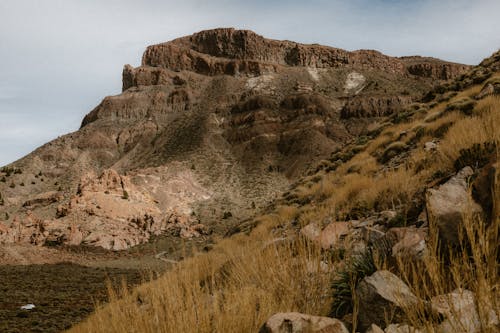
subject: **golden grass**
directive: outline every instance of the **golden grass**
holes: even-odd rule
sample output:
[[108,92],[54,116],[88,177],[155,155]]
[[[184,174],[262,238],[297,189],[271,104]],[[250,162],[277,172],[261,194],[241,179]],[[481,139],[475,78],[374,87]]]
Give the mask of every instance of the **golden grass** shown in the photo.
[[[469,117],[453,112],[441,115],[447,103],[442,103],[430,110],[426,118],[388,128],[368,145],[364,152],[359,153],[333,173],[324,174],[315,181],[310,178],[294,192],[301,198],[308,198],[310,203],[301,207],[281,206],[274,213],[259,217],[260,224],[248,235],[236,235],[217,244],[211,252],[195,256],[186,260],[156,280],[145,284],[130,292],[125,290],[117,294],[113,293],[111,302],[101,307],[88,319],[70,330],[75,333],[96,332],[255,332],[270,315],[282,311],[296,311],[318,315],[327,315],[332,302],[329,287],[334,274],[322,272],[324,265],[333,266],[338,258],[326,260],[318,248],[302,239],[283,240],[284,231],[293,219],[298,219],[302,226],[312,222],[320,224],[345,217],[355,207],[386,209],[409,203],[417,191],[423,188],[436,170],[451,168],[461,149],[470,147],[474,143],[492,141],[500,144],[500,98],[488,97],[477,103],[474,116]],[[482,322],[486,320],[488,309],[499,310],[498,247],[498,230],[500,226],[500,174],[497,179],[494,197],[495,212],[493,222],[489,225],[478,219],[466,218],[464,237],[470,251],[461,251],[452,256],[448,263],[442,259],[435,236],[429,242],[429,253],[422,262],[399,262],[399,273],[418,296],[425,300],[460,287],[475,291]],[[413,131],[423,125],[427,130],[405,163],[395,170],[383,169],[372,155],[397,139],[401,131]],[[424,302],[419,306],[406,313],[412,324],[430,332],[434,330],[435,318],[429,318]],[[439,142],[438,152],[423,152],[423,143],[432,139],[432,132],[448,122],[452,124]],[[475,95],[480,89],[480,85],[457,95],[453,99]]]

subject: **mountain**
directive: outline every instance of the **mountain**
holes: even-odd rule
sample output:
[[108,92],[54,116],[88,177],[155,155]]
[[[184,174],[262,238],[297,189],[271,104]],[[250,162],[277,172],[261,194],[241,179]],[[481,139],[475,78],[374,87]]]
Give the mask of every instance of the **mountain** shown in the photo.
[[434,87],[416,105],[387,118],[383,127],[355,139],[300,177],[265,211],[234,229],[231,235],[215,244],[211,250],[188,258],[154,280],[118,294],[111,293],[112,299],[83,322],[70,329],[72,333],[105,332],[249,332],[272,333],[292,332],[373,333],[431,332],[448,333],[491,333],[500,331],[499,263],[500,259],[500,166],[498,159],[500,134],[500,50],[457,78]]
[[91,246],[114,250],[122,250],[147,242],[153,237],[167,235],[189,239],[220,237],[252,217],[320,161],[331,157],[346,145],[381,129],[388,118],[409,111],[430,90],[437,85],[465,73],[470,67],[426,57],[391,57],[372,50],[347,51],[331,47],[267,39],[251,31],[230,29],[213,29],[148,47],[144,53],[141,66],[135,68],[126,64],[123,70],[123,93],[106,97],[98,106],[86,115],[79,130],[51,141],[25,157],[3,168],[0,174],[0,192],[2,196],[0,242],[17,244]]

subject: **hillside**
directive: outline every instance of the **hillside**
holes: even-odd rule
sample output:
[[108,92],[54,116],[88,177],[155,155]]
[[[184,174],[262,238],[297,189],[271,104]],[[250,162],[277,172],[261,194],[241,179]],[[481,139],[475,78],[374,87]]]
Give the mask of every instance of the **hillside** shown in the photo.
[[[301,333],[332,325],[342,333],[344,326],[364,333],[372,323],[384,328],[391,322],[442,332],[455,332],[456,320],[445,310],[432,308],[432,300],[462,287],[480,310],[474,320],[493,333],[498,326],[498,177],[497,164],[499,111],[500,53],[473,67],[420,56],[393,58],[371,50],[348,51],[326,46],[271,40],[245,30],[213,29],[146,48],[140,67],[123,66],[123,93],[107,97],[83,118],[80,129],[46,144],[25,157],[0,169],[0,278],[5,286],[0,292],[0,329],[59,331],[79,322],[95,308],[86,290],[99,302],[105,301],[104,275],[112,278],[111,289],[118,287],[117,276],[124,275],[132,285],[140,281],[138,269],[152,270],[142,276],[158,277],[134,289],[126,284],[110,292],[111,300],[71,332],[193,332],[268,332],[282,332],[275,325],[303,325]],[[377,271],[383,286],[401,286],[412,301],[402,306],[398,300],[365,299],[360,286]],[[16,285],[32,285],[43,305],[29,315],[18,311],[20,299],[30,300]],[[275,313],[302,312],[271,317]]]
[[3,198],[0,242],[39,245],[81,245],[114,250],[125,250],[161,235],[180,236],[185,239],[200,238],[211,240],[213,235],[222,235],[242,221],[251,218],[317,162],[383,123],[385,117],[399,113],[438,83],[461,75],[468,66],[422,57],[392,58],[375,51],[364,50],[351,52],[331,47],[270,40],[249,31],[230,29],[216,29],[201,32],[165,43],[148,47],[138,68],[125,65],[123,72],[123,93],[107,97],[82,120],[81,130],[55,139],[0,171],[0,192]]
[[357,139],[320,163],[308,176],[302,177],[275,203],[272,211],[240,226],[235,234],[217,243],[211,251],[186,260],[159,278],[130,291],[118,290],[112,301],[70,332],[302,332],[498,332],[500,309],[498,285],[500,176],[498,169],[498,154],[500,114],[500,53],[498,52],[453,81],[434,88],[420,103],[412,105],[406,112],[393,115],[383,126]]

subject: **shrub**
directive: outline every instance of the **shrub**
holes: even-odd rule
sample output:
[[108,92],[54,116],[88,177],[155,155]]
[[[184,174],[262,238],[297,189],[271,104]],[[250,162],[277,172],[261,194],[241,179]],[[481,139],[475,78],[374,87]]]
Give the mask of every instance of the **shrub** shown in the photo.
[[352,313],[354,304],[353,293],[360,281],[366,277],[371,275],[377,271],[377,265],[384,262],[390,250],[389,244],[385,241],[381,241],[370,246],[361,254],[353,256],[351,260],[346,266],[346,268],[338,272],[336,277],[333,281],[331,286],[332,288],[333,300],[329,315],[336,318],[341,318],[347,314]]
[[232,217],[232,213],[229,211],[225,211],[223,214],[223,219],[227,219],[231,217]]
[[407,149],[407,145],[403,142],[399,141],[396,141],[387,146],[382,155],[380,158],[380,162],[383,163],[387,162],[398,154]]
[[456,171],[460,171],[463,167],[468,166],[478,169],[486,165],[490,161],[491,161],[496,151],[495,143],[491,142],[484,142],[482,145],[478,143],[474,144],[469,148],[459,150],[459,158],[454,162],[454,167]]
[[11,188],[15,188],[15,186],[16,186],[14,182],[10,182],[12,183],[8,186]]
[[471,115],[473,110],[476,103],[475,101],[469,98],[464,98],[452,103],[448,104],[446,108],[446,111],[452,111],[456,110],[460,111],[466,115]]
[[123,190],[123,192],[122,199],[127,200],[129,199],[129,195],[127,191],[125,190]]

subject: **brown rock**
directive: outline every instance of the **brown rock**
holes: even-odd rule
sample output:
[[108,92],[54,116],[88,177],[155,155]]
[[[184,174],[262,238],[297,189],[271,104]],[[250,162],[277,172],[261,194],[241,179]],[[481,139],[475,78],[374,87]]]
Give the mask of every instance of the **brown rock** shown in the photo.
[[446,317],[445,321],[438,325],[437,332],[442,333],[477,333],[490,330],[495,331],[500,323],[494,308],[491,304],[481,304],[481,307],[487,311],[482,315],[486,318],[481,318],[478,312],[478,306],[475,294],[468,290],[457,289],[451,293],[444,295],[440,295],[432,298],[431,303],[434,310]]
[[319,239],[320,244],[323,249],[327,249],[332,247],[336,245],[342,237],[348,234],[350,229],[350,225],[349,222],[332,222],[323,229],[320,234]]
[[293,312],[289,313],[279,313],[275,314],[269,318],[259,331],[261,333],[341,333],[347,333],[349,332],[345,326],[340,320],[328,317],[321,317]]
[[392,239],[394,244],[392,248],[392,254],[395,256],[402,255],[406,255],[410,256],[414,258],[422,258],[425,254],[426,250],[426,242],[425,240],[428,234],[428,230],[423,228],[418,229],[414,227],[403,227],[399,228],[390,228],[386,235],[390,239]]
[[386,314],[393,314],[393,320],[401,320],[404,315],[404,310],[416,305],[418,301],[417,297],[413,294],[407,285],[396,276],[388,271],[378,271],[370,276],[363,279],[358,285],[356,289],[356,294],[359,301],[359,311],[358,316],[359,328],[366,329],[373,323],[382,327],[385,323]]
[[459,241],[459,231],[463,222],[463,218],[468,214],[478,214],[482,212],[481,207],[473,201],[468,191],[467,178],[471,176],[474,172],[470,167],[464,167],[459,173],[437,189],[430,189],[428,192],[426,208],[431,219],[436,225],[439,231],[440,236],[448,245],[458,245]]

